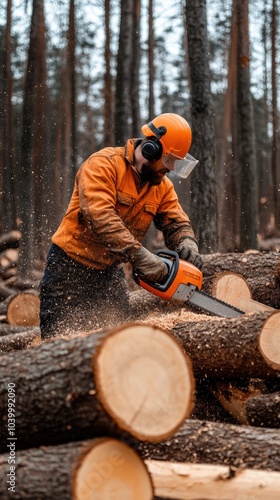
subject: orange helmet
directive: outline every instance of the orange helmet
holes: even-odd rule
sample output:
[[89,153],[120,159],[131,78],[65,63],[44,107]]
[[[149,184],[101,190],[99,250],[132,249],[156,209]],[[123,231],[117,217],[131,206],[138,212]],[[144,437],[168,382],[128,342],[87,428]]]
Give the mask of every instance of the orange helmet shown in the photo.
[[180,158],[184,158],[190,149],[192,138],[192,134],[191,129],[187,121],[182,117],[173,113],[164,113],[155,118],[147,124],[143,125],[141,130],[145,137],[157,136],[156,130],[153,130],[153,126],[158,129],[165,127],[166,131],[160,138],[158,137],[163,149],[163,155],[173,154]]
[[145,158],[152,161],[160,158],[165,167],[173,171],[180,176],[186,178],[198,162],[192,157],[188,153],[191,145],[192,137],[191,129],[187,121],[182,117],[173,113],[165,113],[158,116],[148,123],[142,126],[141,130],[146,138],[152,138],[151,142],[148,140],[143,143],[142,149],[142,153]]

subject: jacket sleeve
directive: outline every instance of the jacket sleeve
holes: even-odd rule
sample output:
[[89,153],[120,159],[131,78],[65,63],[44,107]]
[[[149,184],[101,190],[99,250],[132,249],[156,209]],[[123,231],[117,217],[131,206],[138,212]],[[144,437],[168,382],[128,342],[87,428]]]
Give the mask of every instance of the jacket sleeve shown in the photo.
[[83,164],[78,173],[79,199],[81,212],[91,227],[93,232],[98,236],[107,249],[114,253],[118,253],[127,258],[131,257],[141,246],[124,224],[122,220],[118,215],[115,210],[117,194],[116,190],[117,170],[114,158],[110,158],[99,155],[93,155]]
[[176,249],[182,240],[186,238],[190,238],[197,242],[189,217],[183,210],[180,204],[172,182],[168,178],[166,192],[163,198],[154,221],[156,227],[163,232],[165,243],[168,248],[172,250]]

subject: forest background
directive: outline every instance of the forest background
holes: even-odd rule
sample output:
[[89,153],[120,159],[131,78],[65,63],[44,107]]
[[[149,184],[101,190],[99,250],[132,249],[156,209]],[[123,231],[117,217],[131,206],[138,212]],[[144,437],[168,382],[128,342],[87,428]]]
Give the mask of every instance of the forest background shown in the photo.
[[78,166],[93,152],[108,145],[123,145],[129,137],[141,137],[141,125],[158,114],[165,112],[174,112],[186,117],[194,132],[190,153],[200,161],[188,180],[180,180],[171,174],[181,204],[190,216],[202,253],[240,251],[258,248],[263,239],[280,235],[279,86],[279,0],[176,0],[172,2],[165,0],[37,0],[4,0],[0,5],[0,207],[1,211],[0,232],[5,233],[19,227],[22,233],[18,272],[25,278],[33,268],[36,260],[44,260],[49,248],[51,235],[57,227],[67,206]]

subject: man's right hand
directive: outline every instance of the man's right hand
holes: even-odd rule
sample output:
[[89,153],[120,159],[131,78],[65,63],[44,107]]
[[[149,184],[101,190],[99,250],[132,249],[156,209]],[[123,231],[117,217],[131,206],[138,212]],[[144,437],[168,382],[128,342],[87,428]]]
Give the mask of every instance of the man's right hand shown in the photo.
[[162,259],[145,248],[141,247],[131,259],[132,266],[135,273],[142,279],[146,281],[161,283],[168,274],[168,270],[167,266]]

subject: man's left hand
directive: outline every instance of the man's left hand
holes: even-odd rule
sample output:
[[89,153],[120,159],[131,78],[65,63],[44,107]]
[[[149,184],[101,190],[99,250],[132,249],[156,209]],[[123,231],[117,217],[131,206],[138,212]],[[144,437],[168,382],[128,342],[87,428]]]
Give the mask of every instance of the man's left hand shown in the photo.
[[185,260],[189,262],[201,270],[202,268],[203,262],[202,264],[202,259],[198,251],[198,248],[197,244],[193,240],[189,238],[185,238],[178,246],[176,249],[180,259]]

